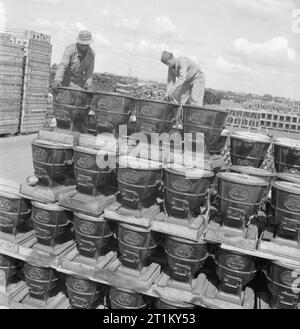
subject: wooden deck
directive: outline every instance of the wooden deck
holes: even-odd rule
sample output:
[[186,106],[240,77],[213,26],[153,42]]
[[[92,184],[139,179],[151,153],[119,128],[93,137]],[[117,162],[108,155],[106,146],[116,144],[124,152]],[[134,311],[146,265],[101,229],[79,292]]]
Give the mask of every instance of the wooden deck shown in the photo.
[[36,138],[37,134],[32,134],[28,135],[7,137],[0,137],[0,179],[3,180],[11,181],[18,184],[23,183],[27,177],[33,174],[33,169],[31,147],[31,141]]

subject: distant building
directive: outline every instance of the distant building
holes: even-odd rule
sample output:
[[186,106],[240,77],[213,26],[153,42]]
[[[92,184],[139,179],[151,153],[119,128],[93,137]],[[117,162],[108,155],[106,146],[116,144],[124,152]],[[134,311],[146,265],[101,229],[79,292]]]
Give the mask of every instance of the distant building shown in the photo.
[[285,101],[281,102],[270,102],[256,101],[243,103],[240,108],[232,107],[228,106],[229,112],[226,125],[243,128],[256,128],[260,127],[274,130],[278,130],[290,132],[300,132],[300,102]]

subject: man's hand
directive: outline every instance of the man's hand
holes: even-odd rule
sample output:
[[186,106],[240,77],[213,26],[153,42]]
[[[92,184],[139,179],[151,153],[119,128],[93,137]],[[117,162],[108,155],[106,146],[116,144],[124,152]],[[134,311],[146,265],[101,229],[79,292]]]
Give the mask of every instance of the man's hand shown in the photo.
[[171,99],[171,96],[168,94],[166,94],[163,98],[163,100],[168,101],[172,100]]
[[78,85],[73,83],[72,81],[69,86],[70,88],[78,90],[82,90],[85,88],[82,88],[82,87]]
[[172,94],[168,93],[164,96],[163,100],[164,99],[166,101],[171,102],[177,104],[178,104],[178,101],[177,100]]
[[174,100],[174,97],[172,92],[170,92],[166,93],[166,95],[164,97],[165,100],[169,101],[169,102]]
[[85,90],[89,91],[93,91],[93,86],[89,85],[85,85],[84,88]]
[[61,82],[57,81],[53,81],[52,86],[51,86],[54,91],[58,89],[60,86],[61,88]]

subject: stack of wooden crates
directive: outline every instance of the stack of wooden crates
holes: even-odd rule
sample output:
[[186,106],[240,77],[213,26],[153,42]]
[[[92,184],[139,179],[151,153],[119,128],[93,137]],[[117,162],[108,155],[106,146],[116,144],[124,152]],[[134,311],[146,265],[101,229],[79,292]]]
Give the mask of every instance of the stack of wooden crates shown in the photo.
[[11,36],[11,41],[15,44],[23,46],[24,52],[24,73],[23,88],[22,107],[20,123],[20,133],[30,133],[39,131],[44,125],[46,120],[48,104],[49,82],[52,48],[50,36],[44,34],[31,31],[23,31],[9,30],[7,31]]
[[10,41],[10,34],[1,33],[0,36],[0,134],[17,133],[19,129],[21,109],[22,97],[23,73],[23,59],[24,55],[22,46],[13,44]]

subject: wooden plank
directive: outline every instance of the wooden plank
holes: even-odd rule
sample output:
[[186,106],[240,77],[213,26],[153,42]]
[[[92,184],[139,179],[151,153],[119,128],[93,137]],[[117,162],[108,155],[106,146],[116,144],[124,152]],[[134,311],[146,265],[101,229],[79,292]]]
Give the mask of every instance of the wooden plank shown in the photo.
[[199,242],[203,240],[203,234],[207,226],[206,221],[205,215],[201,215],[197,218],[194,218],[189,221],[187,221],[170,217],[163,213],[161,213],[152,220],[150,229],[154,231],[160,232],[166,234],[171,235],[190,240]]
[[242,293],[240,297],[235,296],[230,294],[226,294],[222,292],[218,291],[217,284],[217,279],[214,280],[210,279],[211,280],[206,280],[204,288],[204,293],[202,297],[202,302],[205,307],[213,309],[254,309],[255,303],[255,295],[253,289],[246,287]]
[[0,243],[0,253],[17,259],[24,260],[26,259],[25,254],[24,256],[23,250],[24,248],[28,249],[28,246],[32,246],[36,241],[35,234],[31,230],[31,234],[26,235],[25,233],[23,240],[19,239],[20,240],[10,240],[4,237],[4,234],[1,234]]
[[108,282],[113,286],[121,288],[130,289],[138,292],[145,293],[149,290],[158,277],[161,270],[160,265],[153,263],[147,267],[143,268],[141,272],[129,269],[124,267],[119,260],[120,259],[116,259],[105,267],[103,279]]
[[258,231],[257,226],[251,225],[244,231],[239,230],[228,227],[223,226],[219,223],[211,220],[208,225],[204,238],[206,241],[214,243],[221,243],[234,246],[239,248],[243,250],[256,250],[258,242]]
[[50,297],[47,301],[38,300],[31,297],[30,296],[28,292],[22,299],[18,298],[19,300],[12,299],[10,305],[11,309],[60,309],[63,304],[64,306],[62,307],[68,307],[68,304],[66,304],[67,298],[64,293],[60,292],[55,296]]
[[22,183],[20,187],[20,195],[28,199],[42,202],[51,203],[59,201],[59,198],[70,195],[74,195],[76,192],[76,187],[74,186],[59,186],[61,185],[51,187],[38,185],[34,186],[30,186],[26,183]]
[[26,285],[27,284],[23,281],[20,281],[16,283],[12,283],[7,286],[6,291],[5,293],[0,293],[0,305],[4,305],[5,306],[10,307],[11,299],[17,294],[19,294],[27,288]]
[[173,301],[182,302],[182,301],[191,304],[202,306],[202,296],[204,291],[204,287],[206,282],[206,276],[202,273],[195,279],[190,283],[177,282],[173,280],[171,280],[169,275],[165,273],[161,273],[161,274],[156,281],[153,290],[159,297],[161,299],[165,299]]
[[264,259],[268,260],[277,261],[294,265],[300,267],[300,260],[294,259],[293,258],[288,256],[289,255],[282,255],[274,253],[269,253],[259,249],[259,247],[258,246],[258,250],[252,250],[242,249],[238,247],[233,247],[235,246],[225,244],[221,244],[221,248],[230,251],[241,252],[245,254]]
[[266,232],[263,232],[260,238],[257,249],[260,254],[264,255],[264,258],[284,260],[284,262],[300,264],[300,244],[296,241],[291,241],[284,239],[277,238],[273,238],[270,240],[264,237],[267,235]]
[[39,132],[38,137],[41,139],[50,141],[56,143],[61,143],[69,145],[73,145],[73,146],[78,144],[78,135],[68,131],[62,130],[61,130],[57,128],[53,131],[50,131],[45,129],[41,129]]
[[114,195],[108,196],[101,195],[97,196],[92,196],[83,194],[76,192],[71,195],[61,194],[59,197],[59,205],[63,208],[73,211],[82,213],[93,216],[98,216],[102,214],[105,208],[109,206],[111,203],[115,202],[116,198]]
[[110,220],[117,221],[133,225],[136,225],[141,227],[150,228],[152,221],[157,214],[159,214],[160,210],[159,206],[155,205],[147,209],[142,209],[141,211],[137,210],[133,210],[122,207],[119,202],[116,201],[104,209],[104,217]]
[[8,285],[7,290],[5,293],[0,293],[0,305],[3,305],[9,308],[10,307],[12,298],[17,295],[24,294],[26,291],[27,293],[27,287],[25,282],[24,281],[20,281],[16,283],[12,283]]
[[66,254],[68,254],[70,250],[72,250],[76,244],[75,240],[71,240],[66,242],[55,245],[53,248],[39,244],[38,242],[32,246],[31,250],[20,250],[20,254],[25,253],[26,259],[27,261],[37,263],[43,266],[49,266],[55,268],[59,266]]
[[68,254],[66,254],[62,260],[61,265],[60,263],[59,268],[64,270],[65,274],[67,272],[68,274],[82,277],[93,281],[102,279],[104,275],[104,270],[106,266],[116,258],[116,253],[112,252],[112,251],[103,256],[98,257],[97,259],[89,258],[81,256],[76,246],[70,250]]

